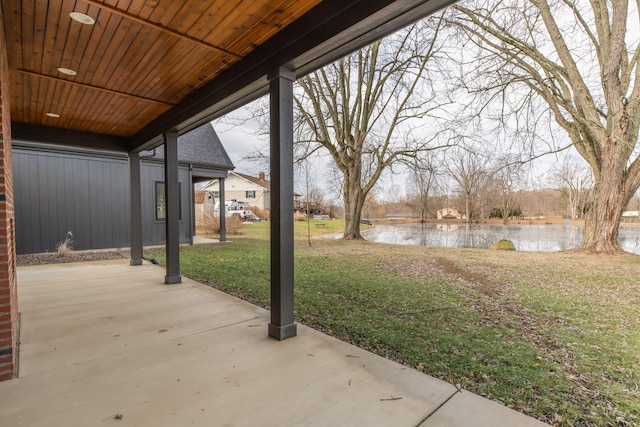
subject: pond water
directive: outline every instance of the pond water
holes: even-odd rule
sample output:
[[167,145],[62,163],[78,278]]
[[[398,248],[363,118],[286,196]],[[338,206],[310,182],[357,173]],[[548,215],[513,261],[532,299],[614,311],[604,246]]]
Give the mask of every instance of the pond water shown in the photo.
[[[560,251],[574,249],[581,243],[583,227],[570,224],[562,225],[511,225],[469,224],[443,224],[381,224],[363,232],[363,237],[370,241],[382,243],[444,247],[487,248],[492,244],[502,239],[511,240],[519,251]],[[640,254],[640,227],[620,226],[619,241],[625,251]]]

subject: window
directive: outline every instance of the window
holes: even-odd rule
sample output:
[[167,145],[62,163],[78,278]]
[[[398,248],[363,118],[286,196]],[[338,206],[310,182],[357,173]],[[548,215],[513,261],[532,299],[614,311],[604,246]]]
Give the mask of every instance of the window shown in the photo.
[[[164,221],[166,218],[166,207],[165,190],[165,186],[164,182],[160,181],[155,181],[155,221]],[[179,182],[178,189],[179,211],[179,221],[182,221],[181,190],[181,185]]]
[[220,197],[219,195],[219,191],[212,191],[212,194],[214,198],[218,198]]
[[166,219],[166,206],[165,193],[164,182],[155,182],[155,202],[156,200],[155,217],[156,221],[160,221]]
[[252,198],[256,198],[255,191],[255,190],[251,191],[246,191],[246,197],[247,199]]

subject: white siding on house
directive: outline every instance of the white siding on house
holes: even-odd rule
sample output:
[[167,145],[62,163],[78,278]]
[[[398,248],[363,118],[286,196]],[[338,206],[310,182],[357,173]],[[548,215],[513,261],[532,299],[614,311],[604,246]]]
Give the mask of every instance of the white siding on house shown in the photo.
[[[263,187],[231,172],[225,180],[225,201],[235,200],[248,203],[250,206],[254,206],[263,209],[269,209],[270,203],[270,199],[268,191]],[[217,179],[205,188],[208,191],[217,191],[219,188]],[[254,198],[247,198],[247,192],[254,192],[255,196]]]

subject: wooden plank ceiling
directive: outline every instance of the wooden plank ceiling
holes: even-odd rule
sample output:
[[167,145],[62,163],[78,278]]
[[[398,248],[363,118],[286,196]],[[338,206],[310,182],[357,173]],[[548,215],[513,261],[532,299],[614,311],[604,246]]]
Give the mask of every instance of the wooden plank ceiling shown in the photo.
[[[9,60],[12,131],[16,138],[125,151],[137,151],[160,143],[159,135],[172,128],[184,132],[265,92],[268,87],[266,76],[283,65],[299,76],[340,57],[447,5],[454,0],[42,0],[0,0]],[[95,24],[84,24],[71,19],[71,12],[80,12],[94,19]],[[75,75],[66,74],[59,69],[74,70]]]
[[[281,0],[277,1],[259,0],[134,0],[78,1],[70,0],[32,1],[2,0],[9,45],[17,48],[8,50],[11,73],[12,121],[125,137],[133,136],[150,121],[181,101],[186,95],[243,58],[256,47],[316,5],[320,0]],[[70,18],[70,12],[81,12],[95,19],[95,25],[82,24]],[[66,68],[78,72],[75,76],[63,74],[58,68]],[[61,117],[48,117],[47,113],[57,114]]]

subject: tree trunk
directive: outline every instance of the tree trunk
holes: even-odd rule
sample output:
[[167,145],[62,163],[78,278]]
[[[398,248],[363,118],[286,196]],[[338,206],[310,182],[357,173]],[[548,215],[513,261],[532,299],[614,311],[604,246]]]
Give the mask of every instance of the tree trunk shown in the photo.
[[571,188],[568,189],[569,193],[569,202],[571,219],[573,220],[573,219],[577,218],[577,216],[579,208],[578,206],[579,202],[578,197],[576,194],[576,190]]
[[466,216],[465,221],[466,223],[470,223],[470,195],[467,193],[465,193],[465,214]]
[[345,221],[345,230],[343,236],[343,240],[364,240],[360,232],[360,221],[366,195],[361,187],[360,176],[360,171],[358,169],[350,173],[346,174],[344,186]]
[[422,193],[420,197],[420,201],[421,209],[420,207],[421,213],[421,222],[423,225],[426,221],[426,216],[428,208],[428,189],[423,195]]
[[593,205],[587,214],[585,221],[585,228],[582,242],[578,250],[582,252],[597,253],[619,253],[623,251],[618,241],[618,230],[623,212],[633,193],[629,194],[625,189],[625,168],[615,164],[618,157],[616,153],[608,152],[602,166],[600,176],[596,178]]
[[[509,223],[510,216],[511,210],[511,205],[507,198],[504,203],[503,205],[502,214],[503,225],[508,225]],[[506,196],[509,197],[511,196]]]
[[359,204],[357,193],[356,195],[351,194],[349,198],[350,199],[348,203],[345,203],[345,230],[343,236],[343,240],[364,240],[360,233],[360,221],[361,209],[356,208]]

